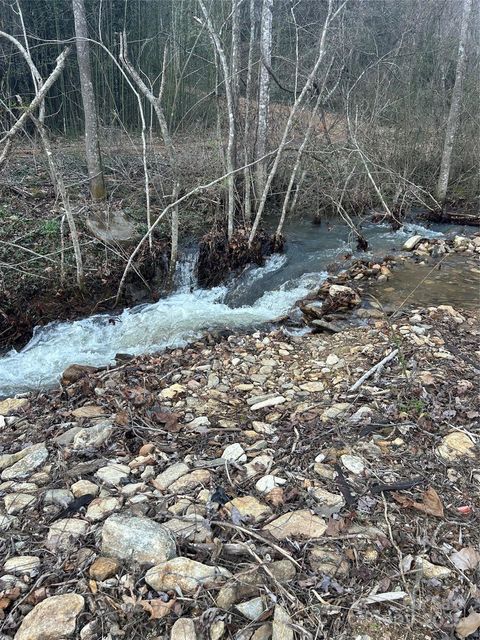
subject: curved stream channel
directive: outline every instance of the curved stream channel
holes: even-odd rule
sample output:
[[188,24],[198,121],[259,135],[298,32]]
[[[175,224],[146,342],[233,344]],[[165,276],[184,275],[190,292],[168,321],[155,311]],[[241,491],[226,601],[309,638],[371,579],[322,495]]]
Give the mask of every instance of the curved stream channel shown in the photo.
[[[145,304],[130,308],[115,316],[103,314],[72,322],[55,322],[36,329],[30,342],[20,351],[12,350],[0,360],[0,398],[24,391],[52,386],[56,383],[67,366],[74,363],[101,366],[113,363],[116,354],[123,353],[136,355],[184,345],[209,328],[243,329],[264,324],[287,312],[297,300],[303,297],[325,279],[327,266],[336,262],[341,255],[353,250],[355,244],[345,225],[341,222],[316,226],[310,222],[296,220],[286,231],[287,243],[285,253],[271,256],[262,267],[250,267],[224,285],[208,290],[198,289],[194,277],[195,255],[187,250],[178,266],[176,292],[152,304]],[[362,229],[370,244],[370,252],[361,256],[383,255],[401,247],[406,238],[417,233],[427,237],[464,233],[465,229],[444,225],[431,225],[427,228],[416,224],[406,224],[402,230],[393,233],[387,226],[366,224]],[[463,299],[472,298],[472,292],[470,288]],[[435,304],[435,300],[430,295],[428,303]],[[458,299],[460,289],[456,286],[455,291]],[[397,301],[402,302],[404,296],[400,294]],[[438,300],[438,304],[449,300]]]

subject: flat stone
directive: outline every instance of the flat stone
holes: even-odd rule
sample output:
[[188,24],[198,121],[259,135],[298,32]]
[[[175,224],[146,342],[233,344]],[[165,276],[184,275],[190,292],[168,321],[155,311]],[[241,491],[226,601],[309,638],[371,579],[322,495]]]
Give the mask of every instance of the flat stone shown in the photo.
[[242,446],[238,443],[234,443],[227,446],[223,452],[221,458],[228,461],[241,463],[247,461],[247,456]]
[[148,570],[145,576],[145,580],[151,587],[157,591],[166,591],[179,589],[186,594],[194,594],[200,586],[206,588],[220,585],[227,578],[231,577],[231,573],[222,567],[209,566],[188,558],[182,557],[177,557],[170,561],[161,563]]
[[270,640],[272,636],[272,623],[266,623],[259,626],[249,640]]
[[311,514],[309,510],[299,510],[284,514],[266,525],[263,530],[269,533],[278,540],[283,540],[288,538],[297,539],[313,539],[322,537],[327,528],[327,526],[323,519],[318,516]]
[[197,638],[194,621],[189,618],[178,618],[173,625],[171,631],[170,640],[196,640]]
[[325,410],[322,414],[321,419],[324,423],[332,419],[335,419],[343,415],[350,407],[350,403],[336,403],[330,407]]
[[107,557],[98,557],[91,566],[89,570],[89,575],[94,579],[99,581],[103,581],[109,578],[114,576],[119,570],[121,566],[120,562],[116,559]]
[[339,363],[339,359],[337,355],[335,354],[329,354],[326,359],[326,365],[329,366],[333,366]]
[[220,640],[224,635],[226,627],[225,622],[219,619],[211,623],[209,631],[209,640]]
[[251,406],[251,410],[254,411],[264,408],[270,407],[285,403],[288,400],[283,396],[277,396],[257,403]]
[[73,439],[73,450],[85,450],[99,447],[107,441],[113,432],[113,424],[109,421],[103,421],[91,427],[80,429],[75,435]]
[[272,514],[272,510],[266,505],[260,502],[257,498],[250,496],[246,496],[242,497],[238,497],[225,504],[225,508],[230,511],[235,507],[243,518],[247,518],[252,522],[256,523],[260,522]]
[[415,235],[406,240],[406,241],[403,246],[403,250],[407,251],[411,251],[415,249],[419,243],[423,240],[423,236],[419,235]]
[[324,479],[329,480],[333,480],[335,477],[335,472],[333,468],[329,465],[321,462],[314,463],[314,472],[319,476]]
[[54,442],[62,446],[67,446],[73,443],[74,437],[83,429],[78,426],[74,426],[54,438]]
[[256,490],[263,494],[267,493],[276,487],[283,486],[287,480],[270,474],[264,476],[257,481],[255,485]]
[[250,462],[244,465],[244,469],[246,473],[246,478],[249,479],[259,475],[263,475],[266,471],[270,469],[273,463],[273,459],[271,455],[266,454],[262,454],[257,456]]
[[117,497],[97,497],[88,506],[85,516],[89,521],[94,522],[100,521],[104,519],[122,506],[122,500]]
[[36,556],[15,556],[8,559],[3,566],[3,570],[7,573],[23,575],[27,574],[31,576],[37,575],[40,565],[40,558]]
[[310,381],[312,382],[303,383],[299,385],[301,390],[304,391],[311,393],[322,392],[324,389],[324,385],[322,382],[318,381]]
[[272,640],[294,640],[294,634],[292,626],[292,621],[286,610],[281,605],[277,604],[274,611],[274,616],[272,626]]
[[181,477],[169,486],[169,492],[174,494],[181,493],[189,493],[200,487],[210,484],[211,476],[210,471],[203,469],[198,469]]
[[19,513],[30,506],[32,506],[36,501],[36,497],[30,494],[20,493],[12,493],[4,497],[4,501],[5,507],[7,514],[12,515]]
[[171,533],[164,527],[151,519],[144,517],[139,517],[121,514],[113,514],[105,521],[102,531],[102,543],[101,548],[104,555],[113,557],[123,560],[129,560],[142,564],[154,565],[174,557],[176,552],[175,540]]
[[365,464],[361,457],[345,454],[340,457],[341,463],[347,470],[356,475],[361,475],[365,470]]
[[84,610],[85,602],[83,596],[76,594],[64,594],[47,598],[35,606],[33,610],[28,613],[23,620],[21,625],[16,634],[13,640],[58,640],[72,636],[75,632],[77,619],[78,615]]
[[173,518],[162,525],[169,530],[176,539],[183,541],[189,540],[187,541],[198,543],[202,543],[212,538],[212,533],[208,521],[200,515],[194,513],[186,515],[182,518]]
[[84,537],[87,533],[89,525],[86,521],[74,518],[67,518],[58,520],[50,525],[50,526],[47,536],[46,546],[51,550],[67,549],[73,546],[78,538]]
[[437,452],[444,460],[451,461],[456,461],[465,458],[474,458],[475,456],[474,450],[475,446],[471,438],[463,432],[456,431],[450,433],[443,438],[441,445],[437,448]]
[[348,575],[349,569],[349,564],[345,557],[339,553],[319,546],[314,546],[311,550],[308,557],[312,569],[321,574],[333,577],[336,576],[344,576]]
[[9,466],[3,470],[1,476],[3,480],[21,479],[30,476],[33,472],[36,469],[46,461],[48,457],[48,452],[44,442],[29,448],[26,452],[22,452],[22,457],[11,466]]
[[239,613],[248,619],[254,621],[258,619],[266,610],[266,606],[263,597],[256,597],[252,599],[238,604],[235,607]]
[[5,532],[17,522],[17,518],[13,516],[5,515],[0,514],[0,531]]
[[0,416],[8,416],[12,413],[24,407],[28,404],[28,400],[25,398],[8,398],[0,401]]
[[276,430],[273,426],[267,423],[259,421],[252,421],[252,426],[254,430],[258,433],[262,435],[274,435]]
[[43,497],[43,501],[45,505],[55,505],[63,508],[64,509],[73,501],[74,497],[71,491],[63,489],[50,489],[45,492]]
[[113,464],[99,468],[95,474],[97,478],[106,484],[112,486],[116,486],[120,485],[123,480],[127,478],[131,471],[131,469],[127,465],[117,464]]
[[318,487],[313,487],[309,489],[309,494],[313,496],[318,504],[318,512],[323,516],[327,518],[333,514],[338,512],[345,506],[345,501],[342,495],[338,494],[334,494],[328,491]]
[[162,390],[159,395],[160,398],[169,399],[173,399],[178,395],[186,392],[186,387],[180,384],[174,384],[169,387]]
[[99,487],[94,483],[88,480],[80,480],[71,485],[71,490],[75,498],[80,497],[84,495],[92,495],[96,496],[99,492]]

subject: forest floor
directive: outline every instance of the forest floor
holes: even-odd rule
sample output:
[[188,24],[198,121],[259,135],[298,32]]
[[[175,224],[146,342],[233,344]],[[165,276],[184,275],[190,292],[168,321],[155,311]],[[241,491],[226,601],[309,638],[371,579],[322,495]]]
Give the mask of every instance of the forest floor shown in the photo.
[[[68,369],[60,388],[0,402],[0,493],[3,505],[0,509],[0,632],[2,639],[110,638],[278,640],[313,638],[386,640],[480,638],[480,432],[479,428],[480,312],[442,307],[404,309],[394,318],[372,317],[366,326],[346,329],[334,335],[316,334],[294,337],[280,330],[216,339],[208,337],[182,349],[136,358],[108,370]],[[371,368],[393,352],[393,358],[354,387]]]

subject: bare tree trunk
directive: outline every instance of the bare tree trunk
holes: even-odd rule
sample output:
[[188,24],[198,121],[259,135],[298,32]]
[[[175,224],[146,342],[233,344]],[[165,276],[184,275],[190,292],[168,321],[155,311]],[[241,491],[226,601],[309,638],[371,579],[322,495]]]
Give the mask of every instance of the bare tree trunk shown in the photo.
[[232,4],[232,30],[231,53],[231,72],[232,94],[235,133],[234,136],[234,144],[232,154],[234,167],[238,167],[238,133],[240,120],[239,115],[240,81],[240,5],[242,0],[231,0]]
[[[255,150],[255,158],[265,156],[268,125],[268,119],[270,96],[270,74],[268,70],[271,66],[272,38],[272,12],[273,0],[263,0],[260,33],[260,44],[261,60],[258,99],[258,109],[257,132]],[[256,199],[260,198],[261,194],[263,193],[266,180],[266,165],[264,161],[257,164],[255,174],[255,183]]]
[[249,133],[250,129],[250,108],[252,75],[252,68],[253,52],[255,41],[255,0],[250,0],[249,8],[250,30],[249,48],[248,52],[247,73],[245,95],[245,109],[244,138],[243,142],[244,148],[244,164],[246,165],[244,171],[244,217],[246,225],[250,223],[251,215],[251,171],[248,163],[250,156],[250,137]]
[[99,144],[96,105],[92,79],[87,25],[84,2],[83,0],[72,0],[75,26],[77,57],[80,75],[80,84],[84,111],[85,131],[86,159],[89,178],[91,195],[93,200],[101,200],[105,198],[106,194]]
[[213,25],[210,15],[207,10],[203,0],[198,0],[205,21],[205,25],[208,31],[218,55],[222,69],[224,80],[228,115],[229,129],[226,159],[228,194],[227,217],[227,235],[228,239],[232,238],[234,226],[234,213],[235,203],[234,182],[235,178],[234,173],[235,169],[234,160],[235,138],[234,105],[233,101],[232,82],[226,57],[219,37]]
[[457,58],[457,63],[455,80],[447,122],[440,171],[437,184],[437,199],[440,205],[444,204],[448,188],[451,165],[451,159],[458,123],[463,92],[463,82],[465,73],[466,61],[466,56],[465,47],[469,22],[469,18],[472,5],[472,0],[463,0],[463,11]]

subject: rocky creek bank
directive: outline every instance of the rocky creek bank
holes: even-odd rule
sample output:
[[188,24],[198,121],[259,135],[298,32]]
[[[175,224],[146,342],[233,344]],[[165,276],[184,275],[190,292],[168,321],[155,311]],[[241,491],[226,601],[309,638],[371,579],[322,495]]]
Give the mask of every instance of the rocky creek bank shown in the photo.
[[[276,640],[308,638],[416,639],[477,637],[480,624],[480,537],[479,530],[480,486],[478,377],[480,372],[479,313],[442,306],[402,309],[393,317],[364,317],[364,325],[302,336],[289,335],[284,329],[200,340],[186,348],[129,360],[107,371],[78,367],[69,368],[59,389],[0,401],[0,638],[36,640],[118,638]],[[322,287],[321,303],[339,296],[344,306],[360,307],[350,282]],[[367,267],[377,278],[387,274],[383,264]]]

